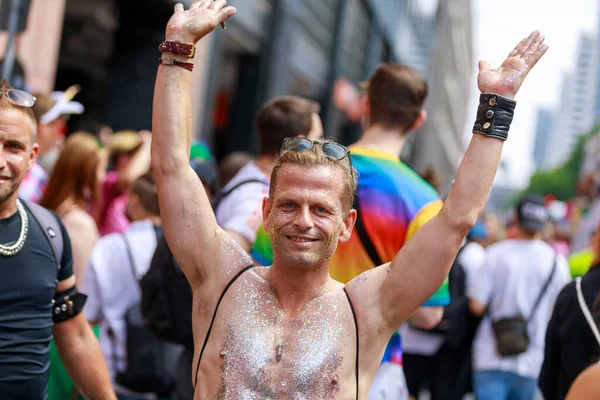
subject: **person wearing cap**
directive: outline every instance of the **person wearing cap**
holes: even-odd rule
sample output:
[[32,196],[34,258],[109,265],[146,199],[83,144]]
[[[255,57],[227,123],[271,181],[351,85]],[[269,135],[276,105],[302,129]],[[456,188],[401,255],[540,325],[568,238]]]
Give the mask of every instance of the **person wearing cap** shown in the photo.
[[[544,354],[544,338],[554,303],[560,291],[571,277],[565,257],[555,252],[552,247],[541,239],[544,228],[549,221],[549,214],[541,197],[525,196],[516,205],[516,237],[499,242],[489,247],[483,264],[468,282],[467,292],[471,313],[484,317],[475,336],[473,350],[474,390],[477,398],[494,400],[511,398],[520,399],[534,399]],[[494,328],[499,320],[518,317],[524,319],[530,342],[525,350],[507,356],[495,334]]]
[[79,86],[75,85],[62,92],[54,92],[50,94],[38,92],[33,94],[37,101],[32,108],[37,122],[37,131],[36,142],[39,147],[38,159],[26,176],[19,189],[20,198],[38,203],[41,199],[49,178],[50,173],[57,158],[67,130],[67,122],[70,115],[83,113],[84,109],[82,104],[71,100],[80,90]]

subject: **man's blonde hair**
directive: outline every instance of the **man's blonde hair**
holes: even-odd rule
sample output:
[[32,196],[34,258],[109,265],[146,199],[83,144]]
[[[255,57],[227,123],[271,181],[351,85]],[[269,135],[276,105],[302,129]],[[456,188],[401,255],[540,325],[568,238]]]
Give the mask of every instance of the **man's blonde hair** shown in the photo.
[[[272,172],[270,184],[269,197],[273,198],[275,192],[279,174],[282,167],[287,164],[301,165],[310,167],[321,166],[326,166],[342,170],[344,189],[341,197],[341,201],[344,211],[349,211],[352,207],[357,187],[357,172],[351,164],[350,153],[343,160],[336,160],[325,155],[320,145],[314,145],[311,149],[303,152],[284,151],[278,155],[275,166]],[[335,143],[330,140],[322,140],[320,144],[331,143]]]

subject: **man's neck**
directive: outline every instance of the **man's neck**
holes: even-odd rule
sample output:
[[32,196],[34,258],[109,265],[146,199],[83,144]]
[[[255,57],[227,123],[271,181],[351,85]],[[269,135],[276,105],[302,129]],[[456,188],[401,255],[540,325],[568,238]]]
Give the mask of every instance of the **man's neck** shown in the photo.
[[406,133],[400,130],[394,129],[385,129],[379,125],[372,126],[368,126],[363,133],[361,137],[353,146],[362,147],[383,152],[392,154],[395,156],[399,156],[406,141]]
[[0,203],[0,219],[5,219],[10,217],[16,213],[17,211],[16,200],[17,202],[17,192],[13,195],[4,201],[5,202]]
[[328,272],[327,263],[319,266],[302,267],[286,266],[274,262],[272,266],[267,269],[267,280],[274,290],[280,305],[285,313],[291,316],[302,312],[308,303],[325,293],[331,286],[331,279]]
[[271,174],[272,172],[276,163],[276,161],[275,157],[266,155],[263,155],[259,157],[259,158],[255,163],[255,164],[270,180]]

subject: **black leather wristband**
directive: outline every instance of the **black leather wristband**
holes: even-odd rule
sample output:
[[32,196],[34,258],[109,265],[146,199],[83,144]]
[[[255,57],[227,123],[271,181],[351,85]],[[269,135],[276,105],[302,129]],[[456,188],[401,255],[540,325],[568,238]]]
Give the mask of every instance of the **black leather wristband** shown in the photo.
[[503,140],[507,139],[508,133],[514,114],[514,110],[517,102],[497,94],[484,93],[480,95],[480,100],[476,120],[473,127],[473,132],[482,134],[486,136]]
[[78,292],[75,286],[65,292],[57,293],[52,301],[53,319],[53,323],[58,323],[63,322],[76,316],[82,311],[88,296]]

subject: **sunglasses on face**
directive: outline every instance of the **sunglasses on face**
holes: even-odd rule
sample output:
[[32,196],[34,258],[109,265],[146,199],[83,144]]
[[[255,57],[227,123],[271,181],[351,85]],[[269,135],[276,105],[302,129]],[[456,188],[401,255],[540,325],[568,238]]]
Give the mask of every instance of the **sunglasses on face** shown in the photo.
[[0,89],[0,95],[2,95],[11,103],[17,106],[31,108],[35,104],[36,98],[28,92],[16,89]]

